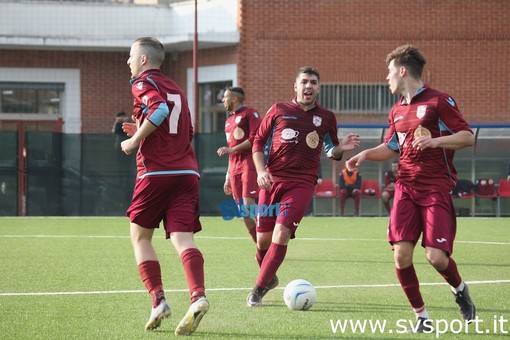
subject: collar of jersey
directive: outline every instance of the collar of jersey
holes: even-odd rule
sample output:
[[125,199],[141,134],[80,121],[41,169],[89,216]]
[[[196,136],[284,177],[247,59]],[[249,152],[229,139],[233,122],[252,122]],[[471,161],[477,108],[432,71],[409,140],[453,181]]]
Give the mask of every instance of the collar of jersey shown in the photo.
[[[416,91],[415,96],[421,93],[427,89],[428,87],[429,86],[425,85],[424,86],[420,88]],[[406,105],[407,103],[406,97],[403,96],[401,101],[400,105]]]

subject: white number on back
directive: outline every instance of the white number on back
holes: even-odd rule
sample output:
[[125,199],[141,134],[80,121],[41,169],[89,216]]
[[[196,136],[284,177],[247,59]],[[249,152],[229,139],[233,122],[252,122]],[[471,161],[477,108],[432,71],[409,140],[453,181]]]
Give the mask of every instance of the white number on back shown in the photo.
[[173,94],[167,93],[167,100],[173,102],[174,104],[169,116],[169,130],[170,134],[177,134],[178,128],[179,116],[180,118],[182,104],[181,100],[181,96],[178,94]]

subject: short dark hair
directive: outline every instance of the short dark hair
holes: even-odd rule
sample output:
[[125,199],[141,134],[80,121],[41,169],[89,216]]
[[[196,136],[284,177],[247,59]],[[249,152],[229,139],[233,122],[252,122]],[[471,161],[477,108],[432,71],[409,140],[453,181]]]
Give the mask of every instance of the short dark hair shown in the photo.
[[320,75],[319,71],[315,68],[311,66],[304,66],[300,68],[297,70],[295,78],[296,79],[302,74],[309,74],[317,76],[319,82],[320,80]]
[[151,63],[155,64],[159,67],[163,63],[165,55],[164,48],[163,44],[155,38],[151,37],[142,37],[137,39],[136,39],[134,43],[138,43],[143,53],[147,54]]
[[244,101],[245,95],[243,88],[239,87],[228,87],[227,90],[231,92],[234,95],[238,97],[240,102],[242,103]]
[[423,69],[425,64],[426,64],[426,60],[418,48],[410,44],[406,44],[398,47],[387,55],[386,59],[386,63],[389,64],[393,59],[395,64],[406,67],[413,78],[417,79],[421,78]]
[[122,111],[120,113],[119,111],[116,115],[116,117],[125,117],[126,115],[126,113]]
[[228,87],[227,89],[228,91],[237,93],[243,96],[244,98],[245,94],[243,88],[239,87]]

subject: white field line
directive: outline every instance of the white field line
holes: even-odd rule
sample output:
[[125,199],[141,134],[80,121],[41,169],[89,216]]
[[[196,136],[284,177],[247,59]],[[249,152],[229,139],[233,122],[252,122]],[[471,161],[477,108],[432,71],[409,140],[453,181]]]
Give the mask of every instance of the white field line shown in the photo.
[[[143,293],[147,293],[147,290],[114,290],[110,291],[90,291],[86,292],[82,291],[68,292],[48,292],[4,293],[0,293],[0,297],[33,296],[71,295],[86,295],[109,294]],[[316,289],[337,289],[360,288],[377,288],[400,287],[400,284],[362,284],[360,285],[339,285],[315,286]],[[467,281],[465,282],[471,285],[478,284],[484,285],[495,284],[509,284],[510,280],[487,280],[483,281]],[[234,288],[207,288],[207,291],[249,291],[254,288]],[[434,282],[430,283],[420,283],[420,286],[425,286],[448,285],[444,282]],[[173,289],[164,291],[168,292],[188,292],[188,289]],[[283,290],[283,287],[279,287],[275,290]]]
[[[130,236],[100,235],[0,235],[0,238],[84,238],[101,239],[99,238],[114,239],[128,239]],[[297,237],[295,241],[350,241],[373,242],[388,242],[384,239],[374,239],[352,238],[315,238]],[[252,240],[247,237],[212,236],[195,236],[196,239],[229,240]],[[510,242],[481,241],[468,241],[456,240],[455,243],[472,244],[499,245],[510,245]]]

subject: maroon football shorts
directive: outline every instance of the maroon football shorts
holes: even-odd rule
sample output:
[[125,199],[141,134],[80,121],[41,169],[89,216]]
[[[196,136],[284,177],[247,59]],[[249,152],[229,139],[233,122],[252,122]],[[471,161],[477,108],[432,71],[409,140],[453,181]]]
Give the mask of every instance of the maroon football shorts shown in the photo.
[[135,223],[145,228],[158,228],[162,220],[166,233],[166,239],[171,232],[197,232],[201,230],[201,225],[199,219],[200,212],[199,203],[199,178],[195,175],[184,175],[182,176],[148,176],[136,179],[133,196],[131,204],[126,213],[131,222]]
[[257,174],[255,170],[249,170],[249,171],[233,175],[230,175],[231,184],[232,192],[234,198],[238,205],[241,198],[249,198],[258,199],[259,187],[257,183]]
[[401,241],[409,241],[416,244],[423,233],[421,246],[443,250],[450,255],[453,253],[453,244],[456,234],[456,218],[454,206],[451,197],[449,193],[435,192],[422,192],[397,184],[395,190],[393,205],[391,212],[388,231],[388,239],[391,244]]
[[272,187],[269,191],[260,189],[258,207],[259,205],[259,216],[257,220],[257,232],[272,232],[276,224],[282,224],[292,231],[292,238],[294,238],[296,229],[307,210],[313,195],[314,189],[314,184],[310,183],[302,183],[296,182],[283,181],[279,182],[273,182]]

